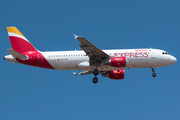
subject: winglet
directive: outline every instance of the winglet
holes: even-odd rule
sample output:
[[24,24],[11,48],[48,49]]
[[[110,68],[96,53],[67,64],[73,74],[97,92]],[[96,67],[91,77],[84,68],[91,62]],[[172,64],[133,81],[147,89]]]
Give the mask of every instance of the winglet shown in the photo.
[[76,40],[79,36],[78,36],[74,34],[73,34],[75,37]]
[[73,72],[74,76],[79,75],[77,73]]

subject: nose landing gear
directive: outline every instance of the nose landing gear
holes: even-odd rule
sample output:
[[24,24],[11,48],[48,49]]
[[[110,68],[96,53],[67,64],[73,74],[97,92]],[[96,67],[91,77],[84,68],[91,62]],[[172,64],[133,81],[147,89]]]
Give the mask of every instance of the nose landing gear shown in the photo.
[[153,72],[152,76],[155,77],[156,77],[155,69],[156,68],[152,67],[152,72]]

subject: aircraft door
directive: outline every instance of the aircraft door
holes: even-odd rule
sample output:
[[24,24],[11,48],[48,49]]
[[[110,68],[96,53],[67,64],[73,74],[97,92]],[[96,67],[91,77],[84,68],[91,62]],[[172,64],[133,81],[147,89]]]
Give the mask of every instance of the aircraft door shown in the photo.
[[41,53],[38,53],[38,62],[43,62],[43,57]]
[[157,59],[157,57],[156,50],[152,50],[151,55],[151,59]]

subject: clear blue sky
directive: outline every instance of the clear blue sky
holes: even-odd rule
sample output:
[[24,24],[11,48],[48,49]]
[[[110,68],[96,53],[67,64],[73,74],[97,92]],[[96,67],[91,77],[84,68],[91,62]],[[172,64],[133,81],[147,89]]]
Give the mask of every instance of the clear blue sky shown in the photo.
[[153,79],[152,73],[150,68],[138,69],[127,69],[125,75],[125,79],[118,81],[113,80],[99,76],[99,81],[96,85],[92,83],[93,75],[80,76],[74,77],[71,71],[50,70],[18,64],[12,64],[2,59],[6,55],[10,53],[5,49],[12,48],[6,30],[6,26],[16,26],[23,34],[38,50],[45,51],[55,51],[79,49],[79,42],[74,38],[73,34],[83,36],[101,49],[147,48],[151,47],[165,50],[180,60],[180,0],[109,0],[91,0],[87,1],[83,0],[30,0],[26,1],[22,0],[1,0],[0,5],[0,53],[1,57],[0,66],[0,120],[92,120],[180,120],[180,83],[179,70],[180,66],[179,61],[173,65],[165,67],[156,68],[157,77]]

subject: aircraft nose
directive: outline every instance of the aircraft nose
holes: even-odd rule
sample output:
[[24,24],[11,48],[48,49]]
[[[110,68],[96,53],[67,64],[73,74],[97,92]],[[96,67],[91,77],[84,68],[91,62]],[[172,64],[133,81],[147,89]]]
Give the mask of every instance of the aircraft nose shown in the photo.
[[177,59],[173,56],[171,56],[170,60],[172,63],[173,64],[177,62]]

